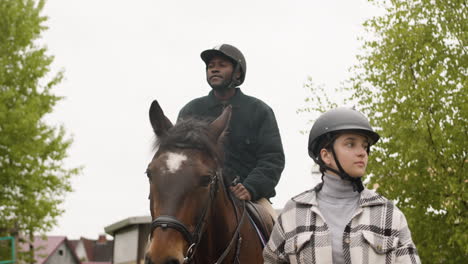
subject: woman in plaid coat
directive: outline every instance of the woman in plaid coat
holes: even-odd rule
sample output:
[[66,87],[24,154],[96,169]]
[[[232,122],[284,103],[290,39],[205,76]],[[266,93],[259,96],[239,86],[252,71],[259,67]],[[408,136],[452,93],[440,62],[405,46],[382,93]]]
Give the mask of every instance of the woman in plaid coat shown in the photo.
[[322,182],[314,188],[294,197],[286,204],[277,221],[269,241],[264,249],[264,263],[290,263],[351,264],[360,263],[364,264],[391,263],[421,263],[404,215],[392,202],[363,186],[361,178],[365,173],[370,146],[379,140],[379,135],[374,132],[365,116],[353,109],[339,108],[329,111],[320,116],[311,129],[309,139],[309,154],[319,166],[322,173]]

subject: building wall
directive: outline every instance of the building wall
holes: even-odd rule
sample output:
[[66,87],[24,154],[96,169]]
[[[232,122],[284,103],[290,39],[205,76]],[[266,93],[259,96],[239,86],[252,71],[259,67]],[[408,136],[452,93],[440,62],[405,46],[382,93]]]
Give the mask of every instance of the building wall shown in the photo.
[[79,262],[74,258],[70,249],[64,244],[66,243],[62,243],[53,254],[49,257],[45,263],[46,264],[79,264]]
[[147,247],[147,244],[149,240],[149,237],[151,229],[151,224],[139,224],[138,226],[139,230],[138,245],[138,259],[140,263],[144,263],[145,255]]
[[87,256],[87,254],[84,245],[83,241],[80,240],[77,244],[75,250],[76,255],[77,255],[81,262],[82,261],[88,261]]
[[120,230],[119,232],[115,234],[114,239],[113,264],[127,264],[136,263],[137,259],[138,245],[138,226],[132,226],[125,229]]

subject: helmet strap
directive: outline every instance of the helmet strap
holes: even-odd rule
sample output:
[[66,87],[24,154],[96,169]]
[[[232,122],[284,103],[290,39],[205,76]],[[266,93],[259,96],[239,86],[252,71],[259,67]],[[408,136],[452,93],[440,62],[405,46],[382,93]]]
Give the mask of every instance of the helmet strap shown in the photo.
[[340,176],[343,180],[346,180],[351,182],[353,186],[353,190],[359,192],[359,193],[363,191],[364,187],[362,182],[361,177],[356,178],[352,177],[348,174],[345,172],[340,163],[334,150],[334,143],[333,141],[331,148],[333,156],[335,160],[335,162],[339,170],[336,170],[326,165],[325,166],[326,169],[331,171],[335,173]]
[[318,192],[322,189],[324,182],[324,171],[321,171],[322,175],[321,173],[321,183],[319,184],[314,188],[316,192]]
[[227,89],[234,88],[236,88],[238,83],[238,81],[236,77],[236,73],[239,72],[240,68],[239,62],[234,63],[236,64],[233,70],[230,83],[229,84],[227,87]]

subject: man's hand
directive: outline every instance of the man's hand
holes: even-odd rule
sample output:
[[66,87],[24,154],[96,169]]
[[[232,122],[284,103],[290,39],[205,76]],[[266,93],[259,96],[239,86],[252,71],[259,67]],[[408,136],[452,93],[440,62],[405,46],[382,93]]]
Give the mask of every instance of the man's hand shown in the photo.
[[241,200],[245,200],[249,201],[251,200],[251,196],[249,192],[245,187],[245,186],[240,183],[239,183],[234,186],[231,186],[230,189],[237,198]]

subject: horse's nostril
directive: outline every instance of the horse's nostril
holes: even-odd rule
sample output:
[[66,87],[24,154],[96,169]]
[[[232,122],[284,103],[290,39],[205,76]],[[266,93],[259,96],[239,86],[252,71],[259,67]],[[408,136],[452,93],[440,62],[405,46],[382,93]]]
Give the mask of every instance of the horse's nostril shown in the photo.
[[153,264],[153,263],[149,257],[147,256],[145,256],[145,260],[144,263],[147,264]]

